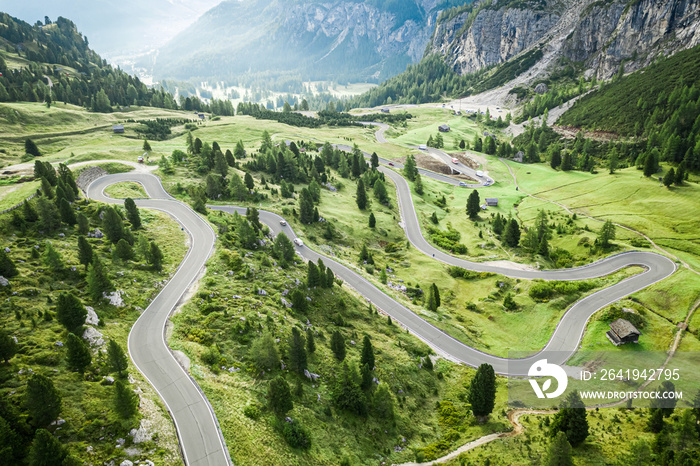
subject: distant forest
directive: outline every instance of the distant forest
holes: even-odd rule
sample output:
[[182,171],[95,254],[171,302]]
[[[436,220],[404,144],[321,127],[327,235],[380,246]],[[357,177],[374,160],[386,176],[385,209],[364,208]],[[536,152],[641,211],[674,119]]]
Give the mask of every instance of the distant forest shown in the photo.
[[[140,105],[161,108],[193,110],[211,112],[222,115],[233,115],[233,106],[228,102],[212,101],[210,106],[194,96],[177,103],[169,93],[148,87],[137,78],[131,76],[121,70],[112,67],[89,47],[88,40],[79,33],[74,23],[60,16],[55,23],[47,18],[44,24],[39,23],[32,25],[3,13],[0,13],[0,89],[0,102],[45,102],[50,105],[54,101],[82,106],[96,112],[111,112],[114,106]],[[53,85],[50,89],[48,78]]]

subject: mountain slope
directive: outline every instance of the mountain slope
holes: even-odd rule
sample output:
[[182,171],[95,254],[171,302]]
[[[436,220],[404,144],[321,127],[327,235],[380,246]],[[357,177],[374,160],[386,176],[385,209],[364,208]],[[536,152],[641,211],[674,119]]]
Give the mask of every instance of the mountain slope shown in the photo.
[[43,21],[45,15],[53,18],[60,16],[71,18],[90,39],[92,46],[104,56],[112,58],[149,50],[161,45],[191,24],[200,15],[217,4],[221,0],[125,0],[117,2],[86,0],[57,1],[49,0],[33,0],[29,2],[19,2],[15,0],[0,0],[0,10],[23,19],[31,24],[38,20]]
[[278,0],[253,0],[246,2],[231,0],[222,3],[205,14],[194,24],[162,48],[150,65],[156,78],[217,80],[229,80],[241,74],[282,75],[289,74],[300,75],[304,79],[330,79],[342,81],[379,81],[403,71],[408,63],[420,60],[439,11],[453,4],[465,2],[452,0],[366,1],[350,0],[340,1],[296,0],[289,2]]

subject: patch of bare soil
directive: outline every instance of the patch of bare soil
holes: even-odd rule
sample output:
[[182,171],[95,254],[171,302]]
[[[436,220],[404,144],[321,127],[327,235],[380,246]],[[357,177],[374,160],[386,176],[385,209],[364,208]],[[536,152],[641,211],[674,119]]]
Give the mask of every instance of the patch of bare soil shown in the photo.
[[[597,131],[587,131],[583,130],[584,137],[598,141],[609,142],[620,139],[619,134],[613,132]],[[566,126],[553,126],[552,128],[563,137],[569,139],[574,139],[581,130],[581,128]]]
[[[434,158],[429,155],[422,153],[413,154],[416,160],[416,165],[420,168],[449,176],[452,178],[462,181],[474,183],[480,182],[466,175],[453,172],[452,168],[441,161]],[[405,163],[406,157],[395,159],[399,163]]]

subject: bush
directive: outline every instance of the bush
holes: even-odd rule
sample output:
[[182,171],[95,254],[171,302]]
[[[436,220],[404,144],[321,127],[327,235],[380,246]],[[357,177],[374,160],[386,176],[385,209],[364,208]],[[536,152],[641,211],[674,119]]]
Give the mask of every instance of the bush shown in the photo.
[[299,422],[294,420],[291,422],[286,422],[283,428],[283,436],[291,448],[309,449],[311,445],[311,440],[307,431]]
[[543,302],[547,301],[552,297],[554,293],[554,289],[551,283],[547,282],[537,282],[530,288],[529,293],[530,297],[537,301]]
[[255,404],[249,404],[244,407],[244,411],[243,411],[245,416],[251,419],[256,420],[260,417],[261,413],[260,408]]
[[469,280],[478,280],[488,278],[493,276],[496,274],[489,272],[480,272],[470,271],[466,269],[462,268],[458,266],[450,266],[448,269],[448,273],[454,278],[461,278]]

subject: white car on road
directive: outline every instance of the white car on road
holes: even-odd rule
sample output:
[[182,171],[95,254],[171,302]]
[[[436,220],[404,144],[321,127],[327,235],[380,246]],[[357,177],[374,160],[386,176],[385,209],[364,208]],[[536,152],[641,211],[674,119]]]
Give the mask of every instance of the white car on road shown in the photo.
[[423,144],[419,145],[419,150],[423,150],[423,151],[427,150],[427,145]]
[[479,177],[483,177],[484,175],[483,171],[476,171],[476,176]]
[[295,245],[299,246],[297,247],[302,247],[303,245],[303,243],[301,239],[299,238],[295,238],[293,241]]
[[287,222],[284,220],[280,220],[280,225],[284,227],[285,226],[287,225]]
[[456,158],[452,158],[452,163],[457,164],[459,163],[459,160]]

